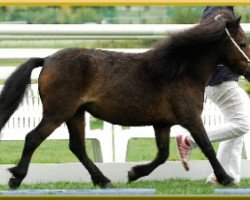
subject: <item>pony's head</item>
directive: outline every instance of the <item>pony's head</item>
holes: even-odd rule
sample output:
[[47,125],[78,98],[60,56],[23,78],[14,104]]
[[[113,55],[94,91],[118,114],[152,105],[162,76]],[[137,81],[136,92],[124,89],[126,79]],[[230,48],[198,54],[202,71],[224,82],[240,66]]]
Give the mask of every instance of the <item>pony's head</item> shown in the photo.
[[210,64],[211,68],[216,66],[219,64],[223,64],[229,67],[236,73],[244,76],[250,81],[249,59],[250,55],[250,50],[247,44],[246,36],[240,26],[240,18],[236,18],[233,13],[227,10],[219,9],[217,11],[211,14],[204,20],[192,28],[173,34],[164,41],[157,45],[152,52],[154,64],[148,66],[153,79],[158,81],[161,80],[174,80],[184,74],[198,74],[202,67],[201,63],[205,63]]
[[241,17],[236,18],[234,15],[230,15],[226,12],[221,12],[210,17],[215,21],[219,21],[220,23],[224,23],[224,35],[220,45],[219,46],[219,54],[221,55],[220,60],[221,63],[224,64],[230,68],[236,73],[240,75],[243,75],[249,82],[250,80],[250,48],[249,48],[247,43],[247,39],[244,32],[241,27],[240,24]]
[[233,71],[238,74],[241,75],[245,76],[245,77],[249,82],[250,80],[250,49],[247,43],[247,39],[245,35],[245,34],[240,26],[240,18],[239,18],[235,20],[227,23],[225,28],[226,36],[224,40],[221,48],[223,48],[227,50],[224,52],[225,62],[228,62],[228,66],[230,66]]

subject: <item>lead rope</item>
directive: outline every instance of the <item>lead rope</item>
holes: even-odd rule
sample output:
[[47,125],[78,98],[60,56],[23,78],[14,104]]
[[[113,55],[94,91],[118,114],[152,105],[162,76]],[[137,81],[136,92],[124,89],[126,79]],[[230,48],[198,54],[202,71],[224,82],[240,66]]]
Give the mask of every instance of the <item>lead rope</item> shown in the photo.
[[248,66],[244,74],[244,77],[246,75],[250,68],[249,62],[250,64],[250,59],[248,57],[245,53],[243,50],[242,52],[242,50],[232,37],[230,33],[226,27],[225,30],[230,39],[235,46],[240,52],[247,61],[248,62]]

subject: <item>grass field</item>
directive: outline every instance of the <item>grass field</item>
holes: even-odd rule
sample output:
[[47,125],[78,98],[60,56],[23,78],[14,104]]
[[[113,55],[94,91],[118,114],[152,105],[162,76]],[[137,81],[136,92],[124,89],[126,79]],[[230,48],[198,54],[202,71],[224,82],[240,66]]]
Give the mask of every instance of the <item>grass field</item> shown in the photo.
[[[113,183],[118,188],[156,188],[157,196],[164,195],[214,195],[214,188],[224,188],[218,185],[215,186],[207,185],[204,180],[196,180],[170,179],[163,181],[137,181],[131,184],[119,183]],[[54,163],[75,162],[79,162],[68,149],[68,140],[47,140],[41,145],[35,153],[32,160],[33,163]],[[156,154],[155,139],[134,139],[129,142],[128,161],[137,161],[152,160]],[[25,141],[0,141],[0,164],[8,164],[17,163],[20,158],[24,142]],[[21,185],[20,189],[97,189],[91,183],[71,182],[54,182],[56,183],[37,184]],[[171,139],[171,151],[169,160],[179,160],[179,156],[176,144],[175,139]],[[199,149],[195,149],[191,156],[191,160],[201,160],[206,158],[204,156]],[[250,179],[244,179],[239,186],[231,186],[231,188],[248,188],[250,184]],[[92,148],[92,144],[90,140],[87,140],[87,148],[91,158],[94,159]],[[0,190],[9,190],[8,185],[0,185]],[[218,144],[214,144],[215,149],[218,149]]]
[[[249,188],[250,180],[244,179],[242,180],[240,185],[236,186],[231,186],[225,187],[218,185],[209,185],[205,183],[205,180],[192,180],[170,179],[171,180],[159,181],[139,181],[132,183],[128,184],[124,183],[116,183],[114,184],[116,188],[156,188],[156,195],[214,195],[214,189],[219,188]],[[52,189],[50,190],[57,189],[99,189],[98,187],[94,187],[92,184],[76,182],[72,183],[73,182],[57,182],[55,183],[40,184],[26,185],[21,185],[19,189]],[[9,190],[8,185],[0,185],[0,190]]]
[[[68,140],[47,140],[38,148],[33,157],[32,160],[33,163],[56,163],[75,162],[79,162],[75,157],[70,151],[68,147]],[[142,161],[153,160],[156,154],[156,148],[154,139],[134,139],[129,142],[128,151],[128,156],[127,161]],[[10,164],[17,163],[21,157],[22,149],[25,141],[0,141],[0,164]],[[171,139],[170,148],[170,155],[168,160],[179,160],[179,153],[178,153],[175,139]],[[192,152],[191,159],[196,160],[203,160],[207,158],[203,155],[198,148]],[[91,140],[87,140],[87,150],[90,158],[94,159],[92,144]],[[218,145],[214,144],[215,148],[217,149]]]
[[[75,157],[70,151],[68,147],[68,140],[47,140],[39,147],[35,153],[32,158],[32,163],[56,163],[75,162],[79,162]],[[132,139],[129,143],[128,150],[128,154],[127,161],[130,162],[144,161],[153,160],[157,152],[154,139]],[[20,159],[24,143],[24,141],[0,141],[0,164],[10,164],[17,163]],[[171,139],[170,146],[170,155],[168,159],[172,161],[179,160],[179,154],[176,143],[175,139]],[[192,151],[191,160],[202,160],[206,159],[202,152],[197,148]],[[92,144],[91,140],[87,140],[87,151],[90,157],[90,158],[94,160],[94,156]],[[216,151],[218,147],[218,144],[216,143],[212,145],[214,145]],[[243,151],[243,158],[245,158],[245,151]]]

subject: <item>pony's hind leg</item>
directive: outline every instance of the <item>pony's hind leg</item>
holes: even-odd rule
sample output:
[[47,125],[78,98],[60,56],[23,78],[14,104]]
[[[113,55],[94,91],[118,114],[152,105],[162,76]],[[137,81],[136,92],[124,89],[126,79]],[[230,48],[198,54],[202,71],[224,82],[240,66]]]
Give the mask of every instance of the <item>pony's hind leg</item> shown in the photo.
[[69,138],[69,147],[70,149],[79,160],[86,168],[90,174],[91,176],[92,181],[94,185],[98,185],[102,188],[112,188],[113,186],[110,180],[102,174],[102,173],[98,168],[91,160],[88,156],[86,151],[85,144],[85,139],[84,118],[84,110],[83,110],[79,108],[72,119],[71,119],[66,123],[68,128],[70,137]]
[[34,152],[41,143],[60,125],[62,121],[50,118],[46,118],[44,117],[37,127],[26,135],[24,147],[21,158],[18,164],[14,167],[9,169],[13,176],[10,178],[9,183],[9,187],[13,189],[15,189],[19,187],[22,181],[25,177],[27,173],[29,164],[32,156]]
[[149,175],[152,171],[160,165],[164,163],[167,159],[169,155],[169,142],[170,126],[158,125],[154,127],[156,140],[156,144],[158,149],[158,152],[156,157],[153,161],[148,164],[142,165],[138,165],[132,168],[128,173],[128,181],[131,182],[136,180],[141,177]]

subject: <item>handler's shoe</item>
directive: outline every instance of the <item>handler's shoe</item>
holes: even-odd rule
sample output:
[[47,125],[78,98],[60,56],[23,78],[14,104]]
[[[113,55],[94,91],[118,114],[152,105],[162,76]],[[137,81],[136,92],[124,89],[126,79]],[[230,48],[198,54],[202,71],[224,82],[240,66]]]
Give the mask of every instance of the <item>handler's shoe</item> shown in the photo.
[[[210,176],[206,179],[206,183],[210,185],[215,185],[219,184],[219,183],[216,177],[212,176]],[[236,186],[240,184],[240,182],[235,180],[234,180],[231,185],[236,185]]]
[[211,185],[215,185],[219,184],[219,183],[216,177],[210,176],[206,179],[206,183]]
[[192,148],[191,150],[191,145],[187,136],[182,135],[178,135],[176,138],[177,144],[178,149],[180,154],[181,160],[186,171],[188,171],[190,167],[189,166],[188,160],[189,160],[190,155]]

